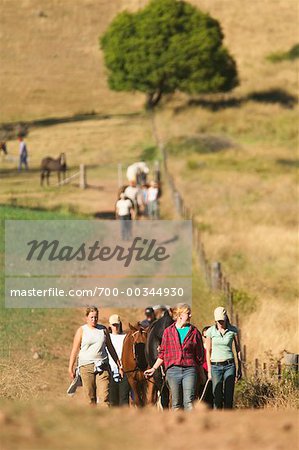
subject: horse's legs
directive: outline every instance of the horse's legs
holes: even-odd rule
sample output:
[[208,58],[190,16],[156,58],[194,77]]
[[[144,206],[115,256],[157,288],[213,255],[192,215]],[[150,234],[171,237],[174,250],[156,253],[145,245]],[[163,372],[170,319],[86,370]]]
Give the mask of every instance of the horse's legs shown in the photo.
[[49,182],[50,170],[48,170],[46,174],[47,180],[47,186],[49,186]]
[[150,404],[152,405],[156,404],[157,400],[157,390],[155,385],[154,382],[150,381],[147,381],[145,385],[146,391],[146,404]]
[[61,176],[61,172],[58,170],[57,174],[58,172],[58,183],[60,186]]
[[138,388],[138,380],[136,380],[132,374],[127,374],[128,380],[131,388],[133,392],[133,397],[134,403],[137,407],[141,407],[142,405],[142,403],[140,397],[140,391]]

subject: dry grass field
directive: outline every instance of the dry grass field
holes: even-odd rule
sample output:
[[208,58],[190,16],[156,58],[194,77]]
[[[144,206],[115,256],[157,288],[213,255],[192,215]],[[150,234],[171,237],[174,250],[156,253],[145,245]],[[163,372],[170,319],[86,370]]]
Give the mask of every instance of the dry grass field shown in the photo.
[[[15,160],[3,159],[1,163],[1,181],[0,202],[29,207],[64,209],[87,214],[95,214],[101,211],[113,211],[118,189],[118,163],[123,164],[123,182],[126,182],[125,171],[126,167],[140,157],[144,145],[150,142],[150,128],[142,115],[134,118],[124,115],[105,119],[100,117],[73,123],[63,123],[32,129],[26,141],[28,145],[30,173],[17,173],[18,140],[8,141],[9,153]],[[65,153],[70,170],[67,176],[77,173],[80,163],[86,164],[88,189],[84,192],[77,187],[67,185],[60,188],[54,187],[57,183],[57,174],[52,174],[50,178],[50,188],[40,186],[40,164],[43,157],[48,156],[58,157],[61,152]],[[75,179],[73,184],[78,184],[78,179]]]
[[[193,0],[192,3],[209,12],[221,22],[227,46],[236,59],[240,75],[240,85],[232,94],[191,98],[178,93],[164,100],[156,113],[159,132],[169,151],[169,166],[179,189],[194,213],[210,260],[222,262],[224,272],[246,300],[241,311],[242,337],[252,359],[271,349],[276,356],[284,349],[298,353],[298,331],[297,284],[298,271],[297,210],[297,130],[298,108],[296,103],[298,60],[273,64],[266,59],[271,52],[289,50],[297,41],[296,6],[294,0],[265,0],[258,2],[231,0]],[[26,139],[29,150],[30,173],[17,172],[18,143],[15,138],[8,141],[9,158],[0,158],[0,204],[25,207],[34,210],[51,210],[61,214],[94,217],[113,212],[117,189],[117,163],[127,165],[139,158],[143,151],[154,144],[149,120],[143,110],[144,97],[140,94],[116,93],[108,90],[98,39],[118,11],[125,9],[134,10],[148,2],[141,0],[0,0],[1,17],[0,38],[0,124],[33,121]],[[253,411],[210,414],[200,408],[189,416],[165,414],[165,420],[154,411],[103,412],[83,409],[80,395],[63,406],[68,379],[66,370],[73,332],[81,322],[81,311],[17,311],[1,310],[0,333],[6,343],[1,350],[0,396],[25,400],[34,398],[37,403],[1,402],[0,413],[1,444],[4,450],[29,449],[95,448],[104,441],[107,448],[139,446],[176,449],[184,446],[214,448],[221,441],[223,448],[242,448],[285,449],[296,447],[296,414],[288,412]],[[39,165],[44,156],[56,156],[65,151],[71,174],[75,173],[81,163],[86,163],[88,188],[82,192],[75,184],[55,188],[56,176],[52,175],[50,188],[39,186]],[[199,283],[195,282],[194,319],[200,327],[212,319],[212,311],[218,296],[212,297]],[[173,218],[173,208],[167,188],[162,199],[163,218]],[[22,353],[8,350],[15,335]],[[140,316],[140,311],[124,311],[127,321]],[[12,370],[18,362],[26,368],[26,379],[20,368]],[[42,355],[36,362],[31,356],[36,350]],[[104,323],[110,311],[103,311]],[[146,426],[148,439],[143,439]]]

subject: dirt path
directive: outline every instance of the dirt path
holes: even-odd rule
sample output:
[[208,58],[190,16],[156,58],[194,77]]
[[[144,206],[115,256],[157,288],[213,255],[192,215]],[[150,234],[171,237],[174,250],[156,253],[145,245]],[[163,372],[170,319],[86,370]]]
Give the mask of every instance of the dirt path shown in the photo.
[[179,450],[187,446],[189,450],[221,448],[225,450],[249,449],[282,450],[296,447],[298,437],[297,424],[297,415],[291,412],[255,411],[221,412],[209,412],[201,407],[189,414],[166,412],[162,414],[154,410],[148,409],[141,412],[135,409],[125,410],[112,410],[88,409],[72,403],[62,404],[19,405],[17,409],[13,404],[5,405],[0,411],[1,450],[10,450],[23,449],[38,450],[42,449],[61,450],[85,448],[91,450],[100,448],[111,449],[121,448],[127,450],[134,448],[164,450],[168,448]]

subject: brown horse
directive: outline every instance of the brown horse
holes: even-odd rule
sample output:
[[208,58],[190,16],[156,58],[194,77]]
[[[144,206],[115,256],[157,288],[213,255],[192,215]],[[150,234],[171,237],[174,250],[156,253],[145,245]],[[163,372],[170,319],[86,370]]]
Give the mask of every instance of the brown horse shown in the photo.
[[145,355],[145,346],[147,338],[147,331],[143,329],[140,325],[133,326],[129,323],[130,330],[126,336],[124,341],[122,353],[122,362],[124,371],[126,374],[134,396],[134,402],[137,407],[141,407],[146,405],[155,403],[155,391],[153,382],[146,379],[144,375],[144,372],[148,367]]
[[63,175],[63,179],[65,179],[65,176],[67,168],[66,162],[66,158],[64,153],[61,153],[59,157],[56,159],[49,157],[42,159],[41,164],[41,186],[43,186],[43,183],[45,176],[47,181],[47,185],[49,185],[49,181],[50,173],[55,170],[58,174],[58,182],[60,185],[61,176],[61,172]]

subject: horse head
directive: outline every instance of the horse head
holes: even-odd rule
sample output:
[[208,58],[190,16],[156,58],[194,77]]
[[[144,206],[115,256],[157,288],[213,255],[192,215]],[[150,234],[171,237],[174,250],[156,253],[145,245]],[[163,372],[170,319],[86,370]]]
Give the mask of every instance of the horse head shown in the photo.
[[135,363],[138,369],[143,371],[147,368],[147,364],[145,354],[145,346],[147,338],[147,331],[138,323],[134,325],[129,323],[130,330],[126,338],[132,350],[133,355]]
[[66,158],[65,153],[61,153],[58,159],[59,159],[61,165],[66,164]]

